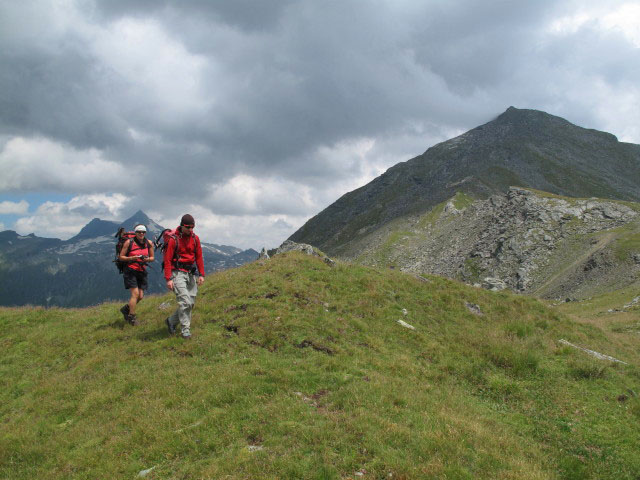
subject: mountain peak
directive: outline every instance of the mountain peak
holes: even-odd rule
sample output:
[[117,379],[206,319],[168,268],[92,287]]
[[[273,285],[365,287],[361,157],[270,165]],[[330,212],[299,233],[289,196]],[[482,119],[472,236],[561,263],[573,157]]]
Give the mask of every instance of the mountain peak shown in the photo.
[[103,220],[99,218],[93,218],[89,223],[85,225],[77,235],[67,241],[72,242],[83,239],[94,238],[104,236],[114,236],[119,227],[123,227],[127,230],[132,230],[136,224],[144,224],[147,228],[150,234],[158,234],[163,228],[148,217],[142,210],[139,210],[130,217],[122,222]]
[[423,214],[460,191],[474,198],[486,198],[497,193],[504,193],[512,186],[531,188],[569,197],[595,197],[634,201],[640,200],[640,189],[636,180],[640,175],[640,145],[618,143],[615,135],[577,126],[564,119],[539,110],[521,109],[511,106],[495,119],[458,136],[429,148],[424,154],[391,167],[387,172],[366,185],[346,194],[310,220],[289,238],[294,242],[311,244],[330,254],[338,254],[358,242],[361,237],[398,217],[413,214]]
[[132,229],[135,223],[141,223],[146,224],[151,220],[142,210],[138,210],[132,215],[128,218],[122,222],[126,229],[131,224]]
[[136,225],[141,224],[146,225],[148,232],[148,237],[152,234],[159,234],[164,228],[158,224],[151,219],[146,213],[141,210],[138,210],[131,216],[119,224],[127,230],[132,230]]
[[539,110],[531,109],[521,109],[511,106],[490,123],[495,122],[501,124],[509,123],[512,124],[522,124],[527,123],[527,124],[539,122],[555,122],[567,125],[572,125],[568,121],[564,119]]
[[580,127],[561,117],[550,114],[541,110],[529,109],[521,109],[511,106],[500,115],[492,121],[478,128],[490,131],[492,130],[485,127],[494,127],[501,131],[505,127],[512,127],[515,134],[525,135],[529,136],[534,135],[542,135],[548,138],[555,136],[557,138],[570,136],[573,141],[581,139],[585,139],[589,142],[597,140],[606,143],[618,142],[617,137],[611,133]]
[[78,234],[70,239],[68,241],[73,241],[85,238],[93,238],[108,235],[114,235],[117,229],[117,223],[110,221],[102,220],[98,218],[93,218],[88,224],[84,226]]

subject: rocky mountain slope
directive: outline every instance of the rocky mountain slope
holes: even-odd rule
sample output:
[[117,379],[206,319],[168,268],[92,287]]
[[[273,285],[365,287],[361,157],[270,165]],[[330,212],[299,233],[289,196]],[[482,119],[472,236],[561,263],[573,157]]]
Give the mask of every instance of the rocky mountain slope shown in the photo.
[[619,142],[614,135],[576,126],[561,118],[537,110],[522,110],[511,107],[494,120],[462,135],[429,148],[424,154],[395,166],[368,184],[345,195],[310,220],[289,238],[296,242],[309,243],[332,255],[341,255],[351,250],[350,246],[396,218],[408,215],[422,214],[451,198],[460,191],[475,199],[485,199],[494,194],[507,192],[510,186],[530,188],[571,197],[594,197],[634,201],[640,201],[640,145]]
[[[116,242],[114,235],[120,226],[130,230],[138,223],[146,224],[148,230],[147,237],[152,240],[165,228],[152,220],[143,211],[139,211],[121,223],[94,219],[90,222],[75,236],[65,241],[58,239],[41,238],[34,235],[21,236],[12,231],[0,232],[0,281],[4,285],[0,292],[0,305],[12,306],[29,304],[34,305],[75,307],[92,305],[106,300],[126,297],[121,277],[113,263]],[[244,250],[231,246],[218,245],[202,242],[205,271],[210,272],[235,267],[256,259],[259,253],[252,249]],[[149,270],[149,293],[161,293],[166,290],[161,270],[162,255],[157,255],[156,260]]]
[[513,187],[507,193],[493,195],[488,199],[475,201],[461,192],[424,215],[410,215],[399,218],[350,245],[343,256],[366,264],[390,266],[412,272],[437,274],[496,289],[505,288],[551,298],[582,298],[640,283],[640,204],[598,199],[576,199]]

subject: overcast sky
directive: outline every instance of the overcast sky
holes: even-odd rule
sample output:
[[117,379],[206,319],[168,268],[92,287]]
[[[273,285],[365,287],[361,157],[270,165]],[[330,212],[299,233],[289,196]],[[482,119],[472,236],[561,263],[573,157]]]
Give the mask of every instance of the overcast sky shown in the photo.
[[192,213],[203,241],[257,249],[277,246],[307,220],[347,192],[367,183],[393,165],[422,153],[429,147],[494,118],[510,106],[543,110],[582,126],[612,132],[621,140],[640,144],[640,1],[458,0],[0,0],[0,229],[67,239],[94,217],[121,221],[140,208],[164,226],[175,226],[183,213]]

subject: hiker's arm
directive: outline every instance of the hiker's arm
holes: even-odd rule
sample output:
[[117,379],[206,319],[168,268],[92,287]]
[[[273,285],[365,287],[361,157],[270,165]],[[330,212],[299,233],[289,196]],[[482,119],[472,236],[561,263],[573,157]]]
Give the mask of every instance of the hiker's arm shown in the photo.
[[145,261],[148,263],[153,262],[154,260],[154,249],[152,244],[150,243],[148,247],[148,250],[149,254]]
[[198,284],[201,285],[204,281],[205,272],[204,270],[203,253],[199,237],[195,246],[196,247],[194,252],[196,264],[199,272],[200,276],[198,280]]
[[128,250],[131,240],[126,240],[121,250],[119,255],[119,259],[120,261],[124,261],[126,262],[131,261],[132,257],[129,257],[125,255]]

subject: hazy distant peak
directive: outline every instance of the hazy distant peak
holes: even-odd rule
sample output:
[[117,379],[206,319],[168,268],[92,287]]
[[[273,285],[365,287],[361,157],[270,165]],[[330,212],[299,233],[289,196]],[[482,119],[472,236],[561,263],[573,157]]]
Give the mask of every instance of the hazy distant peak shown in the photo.
[[131,229],[137,224],[141,223],[146,225],[152,221],[142,210],[139,210],[122,222],[122,226],[126,228]]
[[76,236],[72,237],[69,241],[73,241],[84,238],[92,238],[107,235],[114,235],[118,226],[116,222],[102,220],[98,218],[93,218],[88,224],[84,226]]

